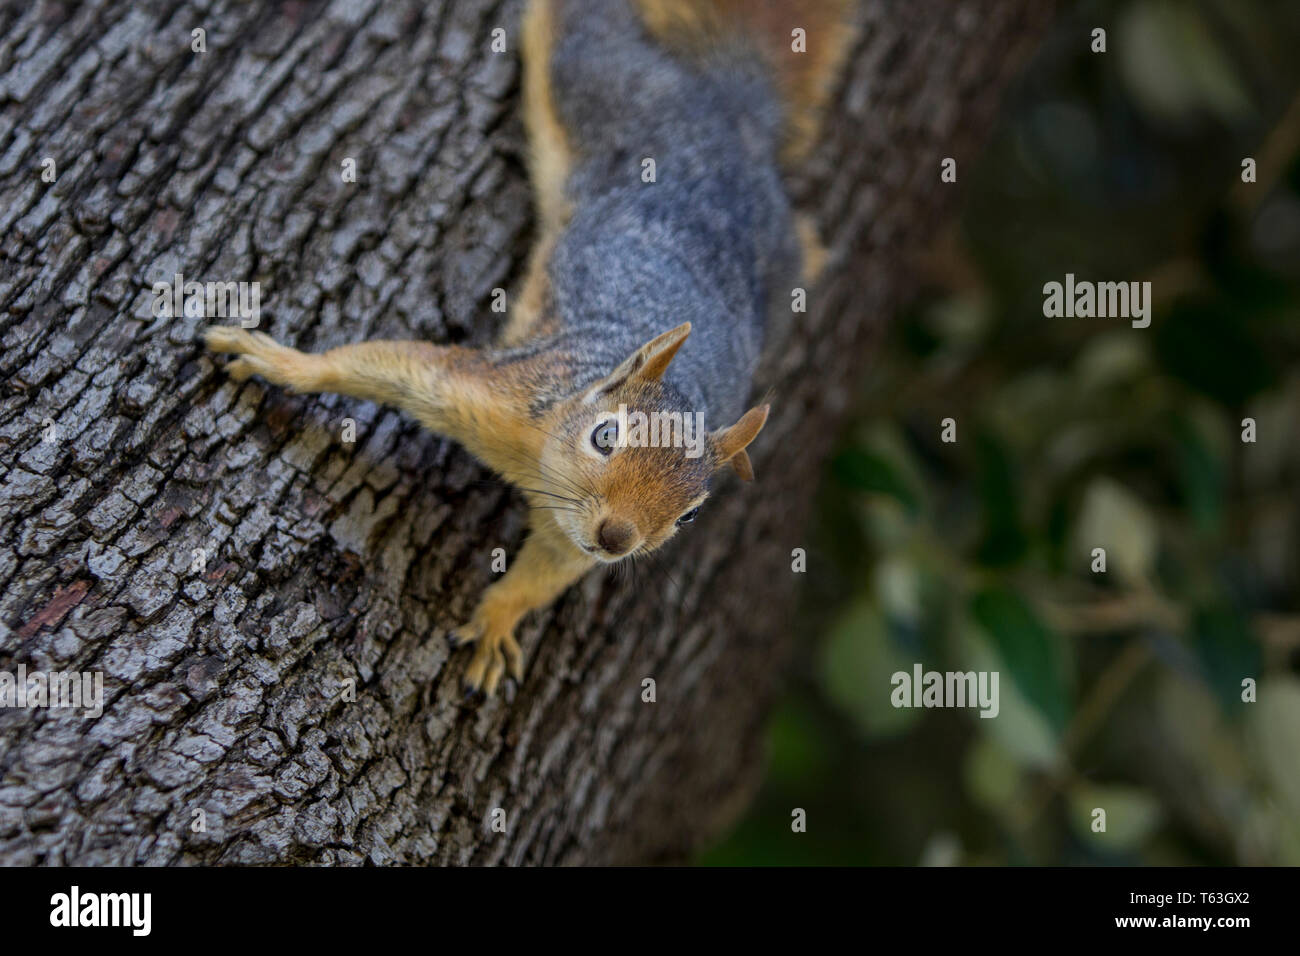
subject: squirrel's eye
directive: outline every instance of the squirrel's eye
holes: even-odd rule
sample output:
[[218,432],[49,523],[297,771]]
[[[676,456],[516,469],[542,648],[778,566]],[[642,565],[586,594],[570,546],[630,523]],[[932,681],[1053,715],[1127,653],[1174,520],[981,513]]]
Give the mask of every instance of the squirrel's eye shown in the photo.
[[690,523],[694,521],[700,509],[696,507],[685,513],[677,519],[678,526]]
[[590,441],[593,447],[603,455],[609,455],[617,444],[618,432],[618,425],[616,420],[610,420],[597,425],[591,434]]

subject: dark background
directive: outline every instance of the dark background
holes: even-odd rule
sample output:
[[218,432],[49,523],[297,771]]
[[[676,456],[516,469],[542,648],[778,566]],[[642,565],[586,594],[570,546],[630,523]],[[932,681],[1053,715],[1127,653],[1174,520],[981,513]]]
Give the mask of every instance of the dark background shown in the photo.
[[[824,478],[797,633],[802,636],[785,701],[769,726],[769,774],[747,817],[702,863],[1071,864],[1300,864],[1300,561],[1298,550],[1300,259],[1300,3],[1134,1],[1070,6],[1008,102],[1002,122],[978,163],[958,167],[966,206],[958,230],[933,239],[928,292],[892,320],[889,343],[864,369],[860,407]],[[929,670],[998,670],[1002,714],[982,721],[975,711],[893,709],[890,675],[919,661]],[[1071,273],[1091,281],[1152,281],[1153,324],[1141,330],[1118,318],[1044,318],[1042,287]],[[1092,548],[1107,548],[1107,573],[1090,572]],[[1090,51],[1092,28],[1107,28],[1107,53]],[[957,443],[940,442],[941,420],[957,419]],[[1242,679],[1258,681],[1258,702],[1242,702]],[[1243,158],[1257,160],[1257,183],[1242,183]],[[794,809],[807,811],[807,833],[791,832]],[[1242,419],[1256,420],[1256,443],[1242,442]],[[1096,807],[1107,810],[1106,833],[1090,829]]]

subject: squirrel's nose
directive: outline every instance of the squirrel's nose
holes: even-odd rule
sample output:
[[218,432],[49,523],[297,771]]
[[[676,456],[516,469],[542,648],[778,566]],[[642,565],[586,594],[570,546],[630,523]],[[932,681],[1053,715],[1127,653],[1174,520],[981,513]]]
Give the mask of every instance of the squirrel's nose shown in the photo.
[[612,555],[622,554],[631,549],[636,537],[636,529],[632,523],[623,519],[615,518],[605,518],[598,527],[597,537],[598,543],[603,550]]

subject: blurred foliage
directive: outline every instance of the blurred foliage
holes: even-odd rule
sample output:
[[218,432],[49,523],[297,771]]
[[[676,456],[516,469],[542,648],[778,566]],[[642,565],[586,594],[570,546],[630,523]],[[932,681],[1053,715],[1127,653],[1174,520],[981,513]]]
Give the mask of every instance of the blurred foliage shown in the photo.
[[[858,414],[828,469],[803,597],[806,644],[770,733],[770,775],[749,814],[703,863],[1300,864],[1300,381],[1300,4],[1249,0],[1137,0],[1071,6],[1022,82],[977,169],[969,167],[961,232],[936,240],[927,292],[893,323],[889,341],[873,361]],[[977,710],[893,708],[889,676],[920,661],[927,670],[998,670],[1001,713],[981,720]],[[1151,280],[1155,302],[1149,329],[1115,318],[1043,318],[1043,285],[1070,272],[1093,281]],[[1092,27],[1108,28],[1108,53],[1089,51]],[[1242,183],[1242,158],[1258,161],[1257,183]],[[1258,703],[1243,702],[1242,679],[1258,680]],[[793,809],[807,811],[807,833],[791,832]],[[1106,833],[1091,831],[1095,807],[1107,809]],[[956,419],[957,442],[941,441],[943,419]],[[1096,547],[1106,548],[1106,573],[1091,570]],[[1256,442],[1241,440],[1246,417],[1256,420]]]

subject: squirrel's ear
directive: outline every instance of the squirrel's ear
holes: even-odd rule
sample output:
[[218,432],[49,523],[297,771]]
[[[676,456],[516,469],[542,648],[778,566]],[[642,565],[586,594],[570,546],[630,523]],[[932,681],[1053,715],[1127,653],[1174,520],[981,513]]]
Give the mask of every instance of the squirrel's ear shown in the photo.
[[755,479],[752,464],[746,451],[742,449],[734,454],[730,460],[730,464],[740,479],[746,482],[751,482]]
[[692,327],[688,321],[673,329],[658,336],[641,347],[633,357],[633,361],[640,360],[632,374],[633,378],[644,381],[657,381],[662,377],[671,361],[690,333]]
[[770,405],[751,407],[734,425],[716,432],[711,436],[717,455],[719,467],[724,464],[730,463],[741,479],[747,481],[752,481],[754,477],[752,465],[745,449],[761,431],[767,419],[770,409]]
[[596,386],[588,395],[589,400],[595,396],[612,390],[628,381],[656,381],[662,377],[672,359],[691,331],[691,324],[687,322],[658,336],[639,348]]

